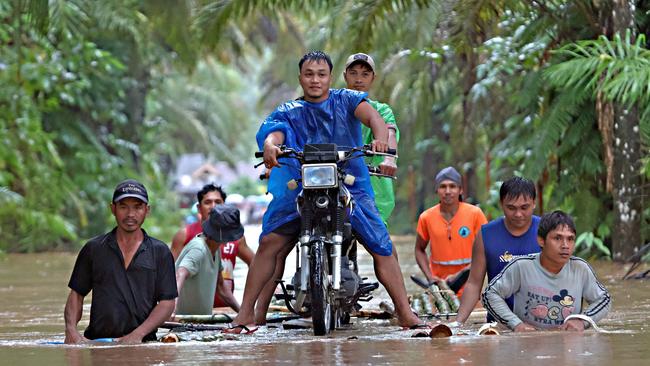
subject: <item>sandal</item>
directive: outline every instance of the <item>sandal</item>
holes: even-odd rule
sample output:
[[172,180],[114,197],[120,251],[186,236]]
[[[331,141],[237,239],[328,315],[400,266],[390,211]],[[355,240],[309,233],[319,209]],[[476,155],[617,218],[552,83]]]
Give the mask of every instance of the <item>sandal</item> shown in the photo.
[[235,324],[223,330],[222,333],[229,334],[238,334],[249,335],[254,333],[259,329],[257,326],[253,325],[249,325],[249,326],[239,324]]

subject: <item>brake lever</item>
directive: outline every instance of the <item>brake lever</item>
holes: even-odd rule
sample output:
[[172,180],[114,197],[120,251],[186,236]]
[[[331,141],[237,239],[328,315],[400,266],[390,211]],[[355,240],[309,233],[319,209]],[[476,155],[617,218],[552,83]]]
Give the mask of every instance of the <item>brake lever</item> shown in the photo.
[[[263,160],[262,162],[258,163],[254,165],[254,168],[256,168],[264,164]],[[279,168],[283,165],[282,163],[278,162],[278,164],[277,168]]]
[[379,173],[376,173],[370,172],[369,175],[384,178],[389,178],[395,180],[397,179],[397,176],[388,175]]
[[374,176],[385,178],[389,178],[395,180],[397,179],[397,176],[383,174],[381,173],[379,168],[374,166],[368,166],[369,174],[369,175]]
[[399,156],[396,154],[387,153],[377,152],[371,152],[371,155],[376,156],[383,156],[394,157],[396,160]]
[[372,146],[369,144],[365,144],[367,145],[363,145],[363,149],[359,150],[363,152],[365,156],[386,156],[393,157],[397,159],[398,157],[397,150],[395,149],[389,148],[387,152],[376,152],[372,150]]

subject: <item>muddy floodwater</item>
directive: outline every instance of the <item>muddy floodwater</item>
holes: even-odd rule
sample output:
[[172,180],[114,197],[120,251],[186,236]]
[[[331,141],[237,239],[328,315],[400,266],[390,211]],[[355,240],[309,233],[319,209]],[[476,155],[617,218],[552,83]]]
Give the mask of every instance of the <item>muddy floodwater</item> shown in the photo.
[[[395,364],[480,365],[650,365],[650,334],[648,316],[650,312],[650,280],[619,281],[627,268],[607,262],[592,263],[601,280],[613,295],[613,309],[600,326],[609,333],[600,333],[590,330],[582,334],[551,332],[517,335],[507,332],[499,336],[475,336],[483,316],[477,315],[471,318],[474,322],[458,335],[442,339],[411,338],[412,331],[403,331],[386,320],[357,319],[349,329],[337,330],[327,337],[314,337],[310,330],[285,330],[280,327],[265,328],[249,336],[240,336],[236,339],[207,342],[192,341],[168,344],[155,343],[135,346],[96,345],[92,346],[67,346],[55,343],[64,341],[63,307],[68,293],[67,282],[77,253],[47,253],[23,255],[8,255],[0,261],[0,365],[180,365],[213,364],[244,365],[255,364],[318,365],[359,364],[372,365]],[[408,292],[414,294],[420,291],[407,277],[419,273],[412,254],[413,238],[404,237],[396,240],[401,264]],[[236,271],[236,295],[240,300],[247,266],[238,263]],[[374,278],[370,257],[360,256],[362,275]],[[381,287],[366,308],[377,308],[380,300],[388,300],[386,292]],[[256,243],[258,229],[247,227],[248,243]],[[89,301],[87,297],[80,329],[88,325]],[[293,265],[291,256],[284,276],[289,278]]]

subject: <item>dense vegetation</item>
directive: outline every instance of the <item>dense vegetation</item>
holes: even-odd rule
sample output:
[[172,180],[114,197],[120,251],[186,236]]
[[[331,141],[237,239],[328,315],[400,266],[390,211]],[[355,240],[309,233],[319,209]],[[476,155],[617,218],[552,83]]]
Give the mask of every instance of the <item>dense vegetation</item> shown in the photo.
[[539,189],[538,212],[561,208],[575,215],[581,237],[581,255],[625,259],[650,238],[649,176],[650,98],[649,5],[632,1],[598,2],[582,0],[494,1],[363,0],[355,1],[106,0],[18,1],[0,5],[0,76],[3,86],[0,92],[0,250],[31,251],[73,245],[111,225],[106,205],[115,182],[126,176],[140,177],[154,192],[154,213],[146,228],[166,239],[177,225],[176,199],[169,191],[169,173],[178,154],[197,150],[224,161],[248,160],[254,147],[252,136],[260,119],[278,102],[297,96],[297,60],[306,49],[324,49],[334,57],[336,86],[342,86],[342,62],[349,53],[361,51],[373,54],[380,65],[372,96],[394,106],[402,133],[397,189],[398,205],[391,224],[394,232],[412,232],[418,212],[434,203],[433,176],[442,167],[452,164],[464,173],[466,194],[493,217],[499,215],[497,191],[499,182],[516,173],[536,180]]

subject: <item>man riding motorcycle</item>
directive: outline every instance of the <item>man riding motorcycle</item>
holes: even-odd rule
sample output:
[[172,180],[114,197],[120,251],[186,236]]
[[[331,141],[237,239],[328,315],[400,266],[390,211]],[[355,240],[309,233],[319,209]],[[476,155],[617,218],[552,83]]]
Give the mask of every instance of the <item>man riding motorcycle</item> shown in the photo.
[[[249,271],[240,312],[233,321],[234,327],[228,332],[235,333],[249,332],[255,329],[253,308],[260,292],[273,276],[278,256],[286,256],[287,248],[291,249],[297,240],[300,227],[299,216],[294,202],[298,192],[287,189],[286,182],[296,177],[297,170],[292,168],[290,159],[279,164],[280,143],[292,148],[302,149],[305,143],[335,143],[340,146],[361,146],[361,122],[371,127],[375,139],[372,144],[374,151],[383,152],[387,150],[388,131],[382,118],[365,100],[367,94],[344,89],[330,91],[332,65],[329,56],[321,52],[309,52],[299,62],[299,80],[304,92],[303,98],[285,103],[277,108],[263,123],[257,135],[258,143],[264,151],[264,163],[267,168],[278,167],[272,170],[268,188],[274,197],[264,218],[259,249]],[[393,253],[394,249],[386,228],[375,206],[367,169],[361,158],[349,165],[350,174],[358,178],[352,186],[348,187],[357,204],[350,214],[350,222],[359,240],[373,257],[376,275],[393,300],[400,325],[409,327],[420,324],[420,320],[410,309],[399,264]]]

